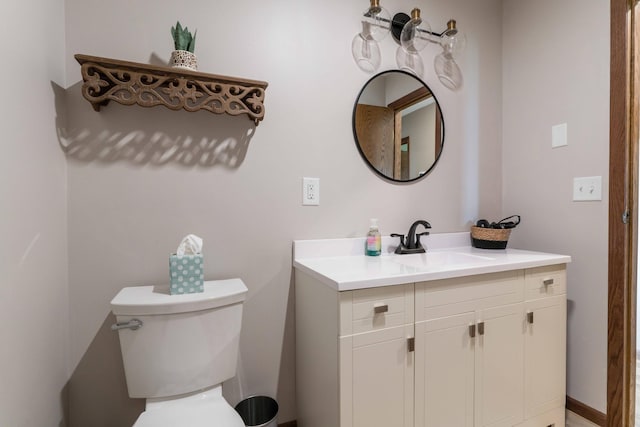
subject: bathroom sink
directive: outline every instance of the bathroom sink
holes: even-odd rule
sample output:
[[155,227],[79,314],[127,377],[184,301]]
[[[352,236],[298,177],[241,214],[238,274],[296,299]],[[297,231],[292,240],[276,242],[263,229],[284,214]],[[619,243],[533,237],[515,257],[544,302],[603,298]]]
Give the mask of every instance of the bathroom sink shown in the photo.
[[426,253],[398,255],[394,254],[384,255],[375,257],[363,256],[333,257],[314,258],[305,260],[305,265],[316,271],[321,271],[340,276],[342,280],[353,280],[364,277],[393,276],[433,271],[454,270],[477,266],[489,265],[495,261],[494,257],[464,252],[464,247],[459,250],[427,251]]
[[488,262],[495,261],[493,257],[454,251],[435,251],[419,254],[392,256],[392,261],[401,265],[418,269],[427,269],[436,267],[445,266],[452,268],[469,265],[484,264]]
[[383,236],[382,243],[383,253],[379,256],[364,256],[363,249],[365,242],[363,238],[310,240],[294,241],[294,267],[304,273],[339,291],[344,291],[446,279],[518,269],[525,269],[571,262],[571,258],[565,255],[549,254],[508,248],[501,250],[478,249],[469,246],[470,238],[469,233],[457,233],[433,234],[425,237],[426,253],[410,254],[394,254],[399,240],[390,236]]

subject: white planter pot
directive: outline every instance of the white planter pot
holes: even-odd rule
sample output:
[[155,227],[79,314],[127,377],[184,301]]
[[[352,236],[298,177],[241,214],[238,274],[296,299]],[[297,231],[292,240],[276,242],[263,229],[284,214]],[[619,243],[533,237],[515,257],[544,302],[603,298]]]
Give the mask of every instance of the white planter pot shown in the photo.
[[197,69],[197,58],[194,53],[188,51],[182,50],[176,50],[172,52],[170,62],[170,66],[177,68],[188,69],[196,71]]

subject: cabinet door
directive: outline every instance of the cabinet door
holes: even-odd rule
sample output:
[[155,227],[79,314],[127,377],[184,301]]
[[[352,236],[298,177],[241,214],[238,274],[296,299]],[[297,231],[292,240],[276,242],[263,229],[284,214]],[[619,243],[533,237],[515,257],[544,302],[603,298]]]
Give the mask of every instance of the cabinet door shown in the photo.
[[564,407],[566,388],[566,369],[565,365],[566,355],[566,295],[561,295],[527,302],[525,308],[527,315],[525,338],[525,417],[530,418],[558,407]]
[[416,362],[415,407],[415,427],[473,427],[474,394],[474,339],[470,335],[470,326],[475,324],[475,312],[470,312],[416,323],[415,331],[416,341],[415,358]]
[[406,427],[413,427],[413,389],[414,383],[413,352],[409,352],[407,338],[413,336],[413,325],[408,325],[348,336],[340,338],[340,360],[341,427],[387,427],[391,426]]
[[511,427],[523,421],[523,398],[524,394],[523,377],[523,324],[524,318],[523,303],[519,303],[482,310],[477,315],[477,335],[475,361],[475,401],[476,427]]

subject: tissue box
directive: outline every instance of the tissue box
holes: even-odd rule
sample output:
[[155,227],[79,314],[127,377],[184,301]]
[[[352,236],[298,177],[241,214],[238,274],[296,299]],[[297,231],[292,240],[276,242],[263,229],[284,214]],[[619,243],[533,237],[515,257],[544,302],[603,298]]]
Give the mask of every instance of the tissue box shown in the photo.
[[203,258],[202,254],[179,256],[175,254],[170,255],[169,263],[170,271],[170,295],[180,294],[204,292],[204,281]]

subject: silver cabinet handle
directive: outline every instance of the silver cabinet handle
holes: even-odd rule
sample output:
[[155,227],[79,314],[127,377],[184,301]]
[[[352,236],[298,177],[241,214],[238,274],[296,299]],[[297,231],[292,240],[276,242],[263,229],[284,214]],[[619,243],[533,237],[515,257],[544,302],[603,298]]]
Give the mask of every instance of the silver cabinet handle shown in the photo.
[[382,305],[376,306],[374,308],[374,313],[377,314],[384,313],[388,312],[388,305],[386,304]]
[[485,326],[484,322],[479,322],[477,325],[479,335],[484,335],[485,330]]
[[475,324],[471,324],[470,326],[469,324],[469,335],[472,339],[473,338],[476,336],[476,326]]
[[554,284],[554,279],[547,279],[543,281],[543,285],[545,286],[549,286]]
[[123,329],[127,329],[136,330],[142,327],[143,326],[143,322],[141,320],[137,319],[132,319],[126,322],[120,322],[112,325],[111,328],[112,331],[117,331]]
[[532,312],[527,312],[527,321],[529,324],[533,324],[534,322],[534,313]]

